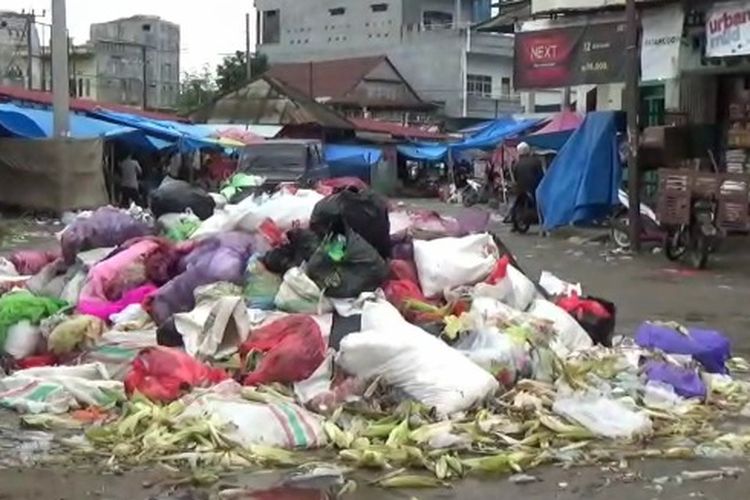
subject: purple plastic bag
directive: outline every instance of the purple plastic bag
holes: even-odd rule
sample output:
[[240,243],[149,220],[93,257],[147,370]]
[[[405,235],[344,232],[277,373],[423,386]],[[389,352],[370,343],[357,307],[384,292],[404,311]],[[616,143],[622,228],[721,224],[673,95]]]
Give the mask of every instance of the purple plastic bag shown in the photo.
[[96,210],[90,217],[77,219],[66,228],[61,237],[62,254],[66,264],[71,265],[75,263],[76,257],[79,252],[97,248],[118,246],[130,239],[151,234],[153,230],[146,224],[137,220],[126,212],[113,207],[107,206]]
[[244,275],[247,262],[251,256],[253,237],[245,233],[229,232],[201,241],[197,247],[182,260],[184,271],[158,290],[151,303],[151,314],[157,325],[162,325],[171,318],[174,313],[191,311],[195,307],[194,289],[204,285],[224,281],[240,285],[244,285]]
[[691,355],[697,361],[710,373],[719,373],[724,374],[728,372],[725,364],[731,358],[731,346],[729,340],[718,331],[690,328],[687,335],[667,326],[647,322],[642,324],[636,332],[635,341],[638,346],[648,349],[658,349],[669,354]]
[[644,371],[648,380],[663,383],[673,387],[677,395],[686,398],[698,398],[705,400],[707,393],[707,389],[700,377],[697,370],[680,367],[669,363],[663,362],[651,361],[646,364]]

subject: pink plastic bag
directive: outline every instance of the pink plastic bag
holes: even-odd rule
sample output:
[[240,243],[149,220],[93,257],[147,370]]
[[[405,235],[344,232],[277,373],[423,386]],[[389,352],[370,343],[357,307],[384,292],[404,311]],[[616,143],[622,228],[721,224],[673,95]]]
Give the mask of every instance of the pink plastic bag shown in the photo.
[[40,271],[48,264],[54,261],[60,257],[60,251],[54,251],[22,250],[14,253],[9,257],[19,275],[26,276],[35,275]]
[[155,285],[148,284],[129,291],[124,294],[120,300],[112,302],[93,299],[80,300],[77,307],[78,313],[94,316],[108,322],[110,316],[119,313],[131,304],[140,304],[145,301],[159,289]]
[[145,267],[145,259],[151,252],[159,248],[159,243],[147,239],[138,242],[109,258],[93,266],[89,272],[87,280],[82,289],[79,302],[92,301],[106,302],[119,300],[127,290],[143,285],[147,282]]

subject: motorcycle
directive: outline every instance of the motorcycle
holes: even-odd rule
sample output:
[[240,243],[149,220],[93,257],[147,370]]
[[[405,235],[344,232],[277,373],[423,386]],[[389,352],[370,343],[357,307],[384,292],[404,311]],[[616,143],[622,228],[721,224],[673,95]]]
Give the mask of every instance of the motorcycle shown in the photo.
[[667,258],[674,261],[686,254],[688,261],[695,269],[705,269],[708,263],[709,256],[718,246],[721,234],[717,224],[717,204],[714,199],[696,198],[691,202],[690,220],[689,224],[684,224],[670,228],[664,242],[664,250]]
[[[610,237],[617,247],[623,250],[629,249],[631,245],[630,230],[630,220],[629,213],[630,201],[627,191],[620,189],[618,192],[618,198],[620,202],[620,206],[615,210],[610,219]],[[659,243],[661,244],[665,238],[667,230],[662,226],[654,210],[648,205],[640,203],[641,229],[640,239],[642,242]]]
[[488,204],[492,208],[497,208],[499,205],[499,201],[495,195],[496,191],[489,183],[480,181],[476,179],[466,179],[466,185],[461,192],[461,200],[466,208],[481,204]]
[[511,212],[511,221],[514,231],[520,234],[526,234],[532,225],[539,224],[540,220],[535,197],[532,193],[523,192],[518,195]]

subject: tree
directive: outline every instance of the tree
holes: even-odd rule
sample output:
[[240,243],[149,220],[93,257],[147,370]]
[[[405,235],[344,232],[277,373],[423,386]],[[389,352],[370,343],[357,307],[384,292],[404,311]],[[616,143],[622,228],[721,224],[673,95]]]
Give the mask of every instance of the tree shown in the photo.
[[[222,63],[217,66],[217,84],[220,92],[225,93],[233,91],[239,88],[247,82],[246,54],[241,51],[237,51],[233,55],[225,57]],[[251,64],[252,76],[258,76],[263,73],[268,69],[267,57],[261,53],[252,58]]]
[[186,114],[210,102],[216,94],[217,88],[215,78],[207,64],[200,71],[184,73],[180,83],[180,93],[177,105],[180,114]]

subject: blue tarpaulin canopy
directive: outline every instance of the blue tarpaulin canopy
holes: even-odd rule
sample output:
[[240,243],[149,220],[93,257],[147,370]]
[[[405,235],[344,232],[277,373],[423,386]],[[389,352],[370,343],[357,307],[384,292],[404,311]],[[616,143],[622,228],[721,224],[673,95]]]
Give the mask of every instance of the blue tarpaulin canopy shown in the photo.
[[543,219],[543,227],[548,230],[575,223],[592,221],[607,216],[618,201],[618,190],[622,176],[622,167],[619,154],[617,133],[618,129],[617,112],[593,112],[588,114],[581,125],[564,145],[554,160],[537,190],[537,199]]
[[482,149],[494,149],[502,143],[505,139],[516,136],[525,132],[538,125],[541,120],[537,119],[530,119],[516,120],[512,118],[505,118],[489,122],[486,126],[467,138],[461,142],[448,145],[453,150]]
[[[115,124],[81,115],[70,114],[70,137],[81,139],[102,138],[109,138],[120,141],[133,147],[145,149],[150,151],[159,150],[170,145],[162,141],[149,137],[141,131],[135,128]],[[29,108],[8,104],[0,104],[0,135],[33,139],[48,138],[53,136],[53,112],[43,109]]]
[[533,119],[516,120],[512,118],[504,118],[488,122],[479,127],[472,129],[473,133],[462,141],[454,143],[432,144],[417,143],[406,145],[398,146],[398,152],[407,158],[424,161],[441,161],[445,159],[449,151],[453,153],[475,149],[480,150],[491,150],[496,148],[505,140],[523,133],[538,125],[541,120]]
[[380,161],[382,157],[382,153],[380,149],[353,145],[343,145],[327,144],[324,149],[325,160],[330,166],[339,165],[345,165],[355,167],[368,168]]
[[208,133],[204,128],[176,122],[154,120],[135,115],[104,110],[100,110],[91,114],[96,118],[112,123],[135,128],[141,130],[149,135],[176,145],[181,152],[191,152],[203,148],[221,149],[225,147],[220,145],[217,140],[209,138]]
[[540,149],[553,150],[560,150],[583,121],[583,117],[576,112],[568,111],[564,111],[554,115],[544,127],[524,137],[523,141],[532,146]]
[[324,154],[326,162],[329,166],[332,177],[357,177],[369,182],[370,176],[371,168],[379,162],[382,158],[382,152],[380,149],[355,145],[343,145],[327,144],[324,148]]
[[442,161],[445,159],[448,149],[448,147],[444,145],[426,144],[412,144],[408,145],[401,145],[397,146],[398,153],[412,160],[421,161]]

